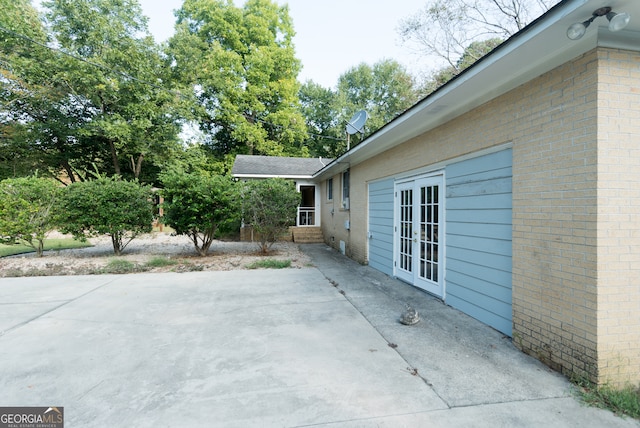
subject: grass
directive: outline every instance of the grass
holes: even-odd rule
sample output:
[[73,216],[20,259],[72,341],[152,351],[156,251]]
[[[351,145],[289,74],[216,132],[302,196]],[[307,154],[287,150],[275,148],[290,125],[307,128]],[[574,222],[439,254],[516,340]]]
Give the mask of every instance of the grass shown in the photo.
[[159,268],[179,264],[179,261],[162,256],[158,256],[151,259],[142,265],[123,259],[114,258],[109,261],[105,267],[100,269],[97,273],[102,274],[121,274],[145,272],[155,268]]
[[[69,238],[59,238],[55,239],[44,239],[44,251],[55,250],[59,250],[81,248],[89,247],[93,245],[88,242],[83,242]],[[35,252],[33,248],[26,245],[18,244],[10,245],[0,244],[0,257],[10,256]]]
[[134,263],[127,260],[121,259],[111,259],[104,268],[102,268],[100,273],[109,274],[121,274],[132,273],[141,271],[140,266]]
[[267,269],[278,269],[289,268],[291,265],[291,260],[284,260],[266,259],[264,260],[260,260],[245,266],[249,269],[258,269],[262,268]]
[[149,260],[143,265],[139,264],[123,259],[114,258],[110,260],[105,267],[101,269],[98,273],[105,274],[121,274],[145,272],[151,269],[156,268],[170,266],[178,264],[178,261],[170,259],[169,257],[158,256]]
[[171,259],[167,257],[162,256],[158,256],[151,259],[145,263],[145,266],[149,268],[157,268],[175,265],[179,263],[177,260]]
[[605,384],[600,386],[596,385],[589,381],[584,379],[575,379],[572,381],[576,384],[580,396],[584,402],[591,406],[610,410],[618,415],[625,415],[640,420],[640,386],[634,386],[630,385],[622,389],[617,389]]

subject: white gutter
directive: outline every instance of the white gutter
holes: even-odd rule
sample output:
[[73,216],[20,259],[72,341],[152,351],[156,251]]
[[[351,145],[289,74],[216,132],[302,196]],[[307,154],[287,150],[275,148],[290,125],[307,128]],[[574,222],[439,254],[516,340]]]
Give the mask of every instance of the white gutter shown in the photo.
[[314,177],[311,175],[284,175],[262,174],[234,174],[233,177],[236,178],[259,179],[277,178],[288,179],[299,179],[310,180]]

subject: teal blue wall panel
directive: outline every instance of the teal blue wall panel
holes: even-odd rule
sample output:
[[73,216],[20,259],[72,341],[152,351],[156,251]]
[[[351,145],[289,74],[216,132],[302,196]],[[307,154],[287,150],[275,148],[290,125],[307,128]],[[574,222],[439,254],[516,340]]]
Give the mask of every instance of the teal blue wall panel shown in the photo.
[[391,179],[374,182],[369,184],[369,251],[368,260],[370,266],[389,275],[393,275],[394,204],[394,181]]
[[[489,224],[506,224],[511,223],[512,213],[511,207],[507,208],[486,210],[476,210],[474,219],[476,223]],[[464,221],[468,219],[468,215],[465,210],[452,210],[447,212],[447,221],[464,223]]]
[[510,336],[512,332],[511,276],[512,268],[512,151],[509,149],[446,166],[446,302],[451,305]]

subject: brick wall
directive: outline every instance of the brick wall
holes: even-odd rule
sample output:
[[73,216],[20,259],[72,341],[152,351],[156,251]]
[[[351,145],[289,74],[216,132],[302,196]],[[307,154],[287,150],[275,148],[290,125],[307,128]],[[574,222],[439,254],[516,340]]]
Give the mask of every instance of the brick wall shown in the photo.
[[521,104],[522,120],[530,125],[514,147],[513,184],[513,297],[514,343],[524,351],[538,358],[553,368],[568,374],[587,375],[597,380],[597,235],[596,185],[597,181],[597,57],[594,51],[546,74],[525,86],[526,101],[534,104],[533,109]]
[[[341,205],[342,201],[342,187],[341,174],[338,174],[333,177],[333,200],[327,200],[327,180],[322,183],[321,192],[322,197],[321,208],[321,225],[325,242],[329,245],[336,249],[340,250],[340,241],[344,241],[346,246],[346,255],[360,261],[364,260],[354,256],[352,252],[352,247],[351,243],[352,231],[345,229],[345,221],[350,221],[352,213],[351,209],[347,210],[343,209]],[[352,186],[350,198],[352,200],[354,191]],[[353,177],[350,182],[354,184]],[[353,201],[350,206],[354,206]],[[360,222],[359,218],[356,222]]]
[[597,262],[598,278],[597,336],[598,370],[601,381],[640,383],[640,65],[640,53],[604,49],[599,53],[598,104],[599,113],[598,126],[598,186],[597,190],[598,212],[597,238],[598,242]]

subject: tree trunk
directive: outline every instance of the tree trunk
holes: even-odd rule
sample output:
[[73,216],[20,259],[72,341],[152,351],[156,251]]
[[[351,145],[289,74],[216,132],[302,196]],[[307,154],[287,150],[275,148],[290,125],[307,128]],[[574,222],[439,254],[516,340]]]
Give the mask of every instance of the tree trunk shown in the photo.
[[109,146],[112,158],[114,169],[116,175],[121,175],[121,172],[116,149],[114,142],[110,139],[107,139]]
[[43,257],[44,245],[43,239],[37,239],[36,250],[36,256],[39,257]]
[[122,253],[122,238],[116,233],[115,233],[111,235],[112,245],[113,245],[114,253],[116,256],[120,256]]
[[72,183],[76,182],[76,178],[72,168],[68,162],[68,161],[65,160],[61,162],[62,169],[63,168],[67,174],[70,181]]
[[142,163],[144,159],[144,154],[140,154],[138,157],[137,162],[134,162],[133,157],[131,157],[132,164],[132,168],[134,173],[134,178],[137,179],[139,178],[141,171]]
[[197,232],[192,232],[188,234],[189,238],[193,242],[197,252],[201,257],[207,256],[208,252],[213,241],[213,237],[215,232],[215,227],[212,231],[206,231],[201,238]]

